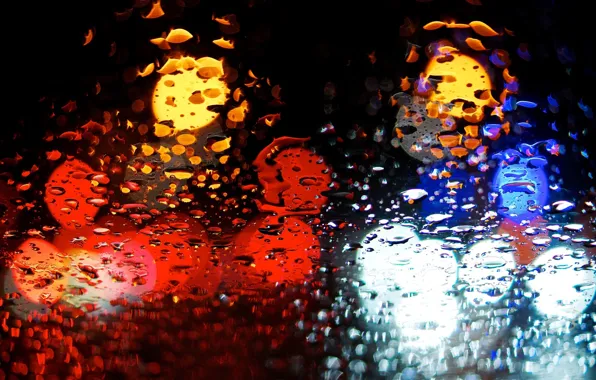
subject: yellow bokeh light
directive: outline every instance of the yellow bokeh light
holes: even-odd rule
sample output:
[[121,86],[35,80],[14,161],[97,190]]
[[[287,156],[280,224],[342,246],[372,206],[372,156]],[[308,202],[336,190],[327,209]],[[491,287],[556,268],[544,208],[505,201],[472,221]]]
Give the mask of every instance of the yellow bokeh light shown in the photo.
[[154,90],[152,101],[154,114],[158,122],[172,121],[175,131],[191,130],[207,126],[217,118],[218,113],[207,108],[211,106],[224,105],[228,98],[230,91],[223,79],[223,70],[221,62],[211,59],[204,59],[195,60],[189,57],[184,57],[176,61],[178,65],[175,71],[162,75]]
[[[444,104],[453,104],[453,108],[448,114],[454,117],[463,118],[470,122],[480,121],[483,117],[483,110],[484,106],[495,107],[494,100],[490,94],[492,84],[489,75],[482,65],[475,59],[459,52],[451,52],[446,55],[436,55],[429,62],[424,73],[424,77],[442,77],[441,81],[437,84],[436,91],[431,95],[430,100]],[[475,103],[475,108],[463,109],[465,102]]]

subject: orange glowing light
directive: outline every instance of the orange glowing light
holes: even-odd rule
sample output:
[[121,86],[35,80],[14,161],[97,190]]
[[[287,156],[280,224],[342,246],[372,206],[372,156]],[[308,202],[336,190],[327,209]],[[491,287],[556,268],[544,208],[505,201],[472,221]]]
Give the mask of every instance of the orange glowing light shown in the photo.
[[435,30],[441,28],[446,25],[446,23],[439,21],[433,21],[428,23],[423,26],[423,29],[428,31]]
[[84,36],[84,41],[83,46],[85,46],[89,44],[93,39],[95,34],[95,32],[93,28],[90,28]]
[[193,36],[192,34],[184,29],[172,29],[168,34],[165,40],[169,43],[182,43],[187,41],[191,39]]
[[409,80],[409,78],[405,77],[403,78],[401,78],[400,85],[400,87],[402,91],[406,91],[410,88],[411,84]]
[[437,103],[432,102],[428,102],[426,106],[426,109],[428,117],[433,118],[438,118],[439,114],[439,104]]
[[451,154],[459,158],[466,156],[468,154],[468,150],[466,148],[462,147],[454,147],[450,149]]
[[467,24],[457,23],[453,21],[450,22],[445,24],[446,28],[453,29],[465,29],[470,28],[470,25]]
[[55,303],[60,299],[68,281],[68,277],[66,273],[69,269],[69,264],[70,260],[60,252],[58,248],[44,240],[40,239],[28,239],[20,245],[19,249],[22,253],[18,255],[12,265],[11,269],[12,279],[17,288],[26,299],[31,302],[43,305],[50,305]]
[[245,99],[241,104],[240,106],[236,107],[229,111],[227,116],[230,121],[236,122],[240,122],[244,121],[246,114],[248,111],[248,103]]
[[459,145],[461,143],[462,137],[461,135],[441,135],[437,137],[439,141],[443,147],[455,147]]
[[281,116],[280,112],[275,114],[269,114],[262,117],[258,119],[258,122],[261,122],[270,127],[274,126],[280,119],[281,121]]
[[469,125],[465,127],[464,128],[467,137],[478,137],[478,126],[476,125]]
[[442,54],[448,55],[448,54],[452,52],[459,51],[458,49],[452,46],[440,46],[439,48],[438,46],[438,51]]
[[465,41],[468,46],[474,50],[479,51],[483,51],[487,50],[484,46],[480,40],[473,38],[466,38],[466,40]]
[[204,127],[214,122],[217,117],[218,113],[209,109],[210,106],[223,105],[228,99],[230,91],[223,79],[223,70],[222,63],[212,58],[202,58],[198,60],[188,57],[177,59],[169,59],[159,72],[162,76],[156,85],[153,95],[153,112],[159,122],[171,121],[175,131],[190,130]]
[[165,38],[161,37],[159,38],[150,39],[150,43],[151,43],[157,46],[162,50],[168,50],[171,48],[169,44],[166,40]]
[[469,26],[478,34],[485,37],[489,37],[498,36],[499,34],[489,26],[483,22],[479,21],[473,21],[469,23]]
[[155,64],[153,63],[149,63],[143,70],[139,70],[137,74],[141,77],[145,77],[153,73],[153,72],[155,68]]
[[213,40],[213,42],[214,44],[224,49],[234,49],[234,42],[230,40],[227,40],[223,38],[219,38],[221,39]]
[[407,56],[406,61],[408,63],[414,63],[418,61],[419,55],[417,51],[416,52],[417,48],[415,45],[412,45]]
[[230,148],[231,144],[230,146],[231,138],[229,137],[227,138],[216,142],[211,145],[211,150],[214,152],[219,153],[224,151]]
[[152,4],[152,7],[148,14],[144,16],[143,17],[147,19],[153,19],[158,18],[164,15],[165,14],[161,6],[160,0],[159,0]]
[[505,81],[509,84],[513,83],[513,82],[517,81],[517,78],[514,76],[510,75],[508,68],[505,68],[503,71],[503,77]]
[[464,141],[464,146],[469,149],[471,150],[475,149],[481,145],[481,140],[476,138],[469,138]]
[[442,149],[436,148],[432,148],[430,149],[432,154],[439,159],[442,159],[444,157],[444,153]]
[[507,122],[503,123],[501,127],[506,134],[509,134],[510,132],[510,124],[507,120]]
[[194,135],[188,134],[185,134],[177,136],[176,141],[177,139],[178,143],[184,146],[191,145],[195,143],[196,142],[196,138]]

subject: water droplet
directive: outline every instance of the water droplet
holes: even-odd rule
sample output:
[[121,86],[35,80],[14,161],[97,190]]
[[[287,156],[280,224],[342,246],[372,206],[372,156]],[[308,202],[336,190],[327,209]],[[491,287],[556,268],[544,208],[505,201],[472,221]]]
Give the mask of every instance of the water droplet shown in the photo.
[[407,202],[412,201],[412,202],[417,201],[427,196],[428,196],[428,194],[425,190],[421,189],[410,189],[401,193],[402,196],[405,202],[406,200]]
[[583,229],[583,225],[582,224],[574,223],[572,224],[568,224],[564,226],[565,231],[566,230],[573,231],[580,231]]
[[532,240],[533,244],[539,246],[545,246],[551,243],[551,239],[547,237],[544,238],[537,238]]
[[486,269],[493,269],[500,268],[506,265],[506,264],[505,260],[501,257],[493,256],[489,256],[485,257],[482,263],[482,267]]
[[60,196],[58,195],[63,195],[66,191],[64,188],[60,187],[51,187],[49,190],[49,192],[50,194]]

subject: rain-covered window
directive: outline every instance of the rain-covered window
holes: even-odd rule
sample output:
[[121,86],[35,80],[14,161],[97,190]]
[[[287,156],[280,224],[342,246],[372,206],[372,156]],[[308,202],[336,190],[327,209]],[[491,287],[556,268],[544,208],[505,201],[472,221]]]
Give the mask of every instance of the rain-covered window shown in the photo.
[[4,91],[0,162],[0,379],[596,379],[595,293],[596,201],[595,69],[592,14],[588,2],[456,0],[311,1],[269,0],[135,0],[110,2],[21,2],[4,8]]

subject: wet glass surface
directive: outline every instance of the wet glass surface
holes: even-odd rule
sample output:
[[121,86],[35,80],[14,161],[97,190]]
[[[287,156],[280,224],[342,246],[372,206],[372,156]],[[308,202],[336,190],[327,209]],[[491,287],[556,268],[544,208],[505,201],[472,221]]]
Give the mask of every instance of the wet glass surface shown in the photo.
[[23,5],[6,13],[23,16],[22,30],[6,32],[8,58],[6,120],[0,141],[0,379],[148,379],[201,378],[250,379],[590,379],[596,377],[595,292],[594,81],[591,19],[570,2],[382,1],[365,4],[265,1],[139,1]]

